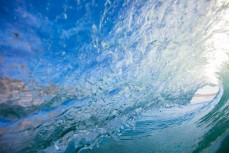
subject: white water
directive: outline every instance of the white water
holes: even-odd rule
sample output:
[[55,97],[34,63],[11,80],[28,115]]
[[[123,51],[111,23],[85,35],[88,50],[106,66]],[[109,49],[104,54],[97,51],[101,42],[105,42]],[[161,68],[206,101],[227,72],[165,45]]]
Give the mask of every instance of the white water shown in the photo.
[[[183,107],[189,103],[197,89],[207,84],[214,86],[220,86],[221,82],[217,73],[221,71],[223,65],[228,63],[229,20],[227,14],[229,14],[228,1],[217,0],[213,1],[200,1],[196,0],[188,1],[157,1],[127,1],[121,2],[117,1],[111,2],[107,0],[104,4],[104,8],[98,20],[90,18],[95,10],[96,2],[85,3],[78,3],[87,10],[77,22],[65,26],[61,24],[71,15],[66,11],[54,21],[42,14],[38,17],[22,7],[17,8],[16,11],[19,15],[20,22],[24,23],[29,30],[42,23],[48,27],[41,27],[43,34],[46,33],[52,36],[47,38],[42,35],[25,32],[18,27],[22,39],[4,37],[5,43],[0,45],[4,47],[8,47],[16,51],[21,49],[26,51],[20,54],[16,52],[14,56],[7,54],[3,66],[7,68],[13,60],[15,64],[23,63],[28,70],[24,76],[24,71],[17,73],[4,72],[3,75],[9,77],[13,74],[13,79],[23,80],[18,84],[14,82],[9,83],[7,79],[2,81],[7,90],[1,96],[1,104],[9,110],[7,115],[0,115],[15,120],[3,124],[0,131],[1,137],[0,144],[6,146],[5,151],[22,151],[26,150],[51,152],[52,151],[65,151],[68,145],[73,145],[75,149],[85,147],[92,147],[99,142],[104,135],[115,135],[120,129],[127,128],[135,122],[135,118],[143,112],[157,108],[171,108],[175,106]],[[17,113],[18,105],[21,113],[17,117],[9,113],[15,108]],[[1,32],[1,36],[10,31],[12,27],[6,24],[6,30]],[[81,36],[82,33],[88,37],[79,39],[75,36]],[[36,25],[27,22],[28,18],[32,19]],[[12,45],[11,41],[20,43],[20,45]],[[28,38],[33,38],[35,46]],[[23,90],[18,90],[19,86],[23,86]],[[11,90],[11,85],[18,87]],[[65,46],[75,46],[69,48]],[[51,82],[50,86],[46,85]]]

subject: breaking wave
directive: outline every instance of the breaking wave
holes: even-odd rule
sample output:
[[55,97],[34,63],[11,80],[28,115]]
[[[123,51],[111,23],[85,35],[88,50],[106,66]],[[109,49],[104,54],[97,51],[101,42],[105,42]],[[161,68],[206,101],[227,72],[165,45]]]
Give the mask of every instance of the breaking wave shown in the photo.
[[[184,119],[180,123],[198,115],[200,110],[189,108],[191,99],[197,90],[206,85],[217,86],[221,89],[217,99],[207,104],[208,109],[200,109],[204,111],[196,121],[197,129],[212,124],[192,140],[185,142],[191,144],[190,151],[198,152],[207,148],[220,137],[228,134],[228,103],[229,91],[228,87],[229,43],[229,14],[229,2],[224,0],[200,1],[196,0],[188,1],[170,0],[166,1],[160,0],[134,1],[125,0],[89,1],[32,1],[23,1],[1,2],[0,11],[0,20],[1,24],[0,35],[0,115],[0,138],[1,152],[73,152],[81,151],[87,148],[92,148],[106,137],[114,137],[133,126],[137,128],[137,118],[143,114],[142,120],[149,124],[144,117],[144,113],[158,116],[155,121],[163,120],[167,113],[160,113],[160,110],[172,111],[176,110],[178,117]],[[177,125],[172,118],[164,121],[168,125]],[[152,128],[142,124],[144,128],[143,133]],[[179,108],[187,107],[185,116]],[[153,125],[154,129],[159,130],[161,126]],[[170,128],[170,126],[163,126],[163,128]],[[221,132],[214,133],[217,129]]]

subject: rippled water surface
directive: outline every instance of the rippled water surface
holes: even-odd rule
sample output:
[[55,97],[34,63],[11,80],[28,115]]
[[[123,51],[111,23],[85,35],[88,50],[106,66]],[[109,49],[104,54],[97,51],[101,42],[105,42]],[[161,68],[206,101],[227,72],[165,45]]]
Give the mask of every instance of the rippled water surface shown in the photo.
[[[0,152],[77,152],[86,153],[91,152],[132,153],[171,152],[229,152],[229,45],[229,0],[146,0],[142,1],[132,0],[74,0],[56,1],[46,0],[42,1],[16,0],[8,1],[0,0],[0,142]],[[217,93],[207,93],[211,98],[196,102],[192,99],[204,96],[197,90],[205,86],[218,87]]]

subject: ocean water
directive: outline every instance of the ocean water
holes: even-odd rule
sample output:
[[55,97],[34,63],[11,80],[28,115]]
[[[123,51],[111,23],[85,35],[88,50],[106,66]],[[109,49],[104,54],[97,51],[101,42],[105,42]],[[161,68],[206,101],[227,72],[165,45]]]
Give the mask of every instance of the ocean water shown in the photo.
[[[68,0],[58,1],[45,0],[41,1],[15,0],[10,1],[0,0],[0,143],[0,153],[50,152],[67,153],[79,152],[84,153],[134,153],[183,152],[188,153],[207,152],[229,152],[229,0],[223,0],[111,0]],[[192,100],[198,90],[207,86],[219,88],[218,93],[210,99],[195,103]]]

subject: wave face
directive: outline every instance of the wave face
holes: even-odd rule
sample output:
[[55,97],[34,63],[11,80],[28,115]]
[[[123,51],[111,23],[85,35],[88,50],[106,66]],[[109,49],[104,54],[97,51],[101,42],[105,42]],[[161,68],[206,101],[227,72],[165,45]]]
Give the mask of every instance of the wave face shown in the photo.
[[[122,133],[120,142],[125,146],[112,148],[118,152],[151,151],[154,147],[155,151],[174,152],[185,150],[189,152],[209,151],[213,148],[225,151],[227,145],[229,122],[228,118],[229,80],[229,17],[229,2],[225,0],[200,1],[196,0],[187,1],[171,0],[147,0],[143,1],[115,0],[87,1],[83,0],[49,1],[22,1],[0,2],[0,20],[1,24],[0,37],[0,136],[0,152],[69,152],[90,151],[85,149],[94,147],[104,141],[109,143],[101,144],[97,151],[106,152],[106,146],[113,144],[113,139]],[[190,101],[197,90],[207,84],[220,87],[220,92],[214,100],[194,107]],[[169,138],[168,134],[174,133],[174,129],[178,124],[180,131],[196,132],[190,140],[189,135],[182,137],[182,143],[178,145],[181,139],[174,135]],[[155,138],[155,131],[165,133]],[[133,126],[137,128],[137,132],[129,128]],[[176,112],[176,117],[170,116],[172,112]],[[165,146],[170,140],[175,142]],[[139,133],[142,141],[138,141]],[[130,145],[133,150],[127,150]],[[140,145],[133,146],[136,142]],[[112,136],[111,140],[106,140]],[[146,143],[147,141],[155,144]]]

